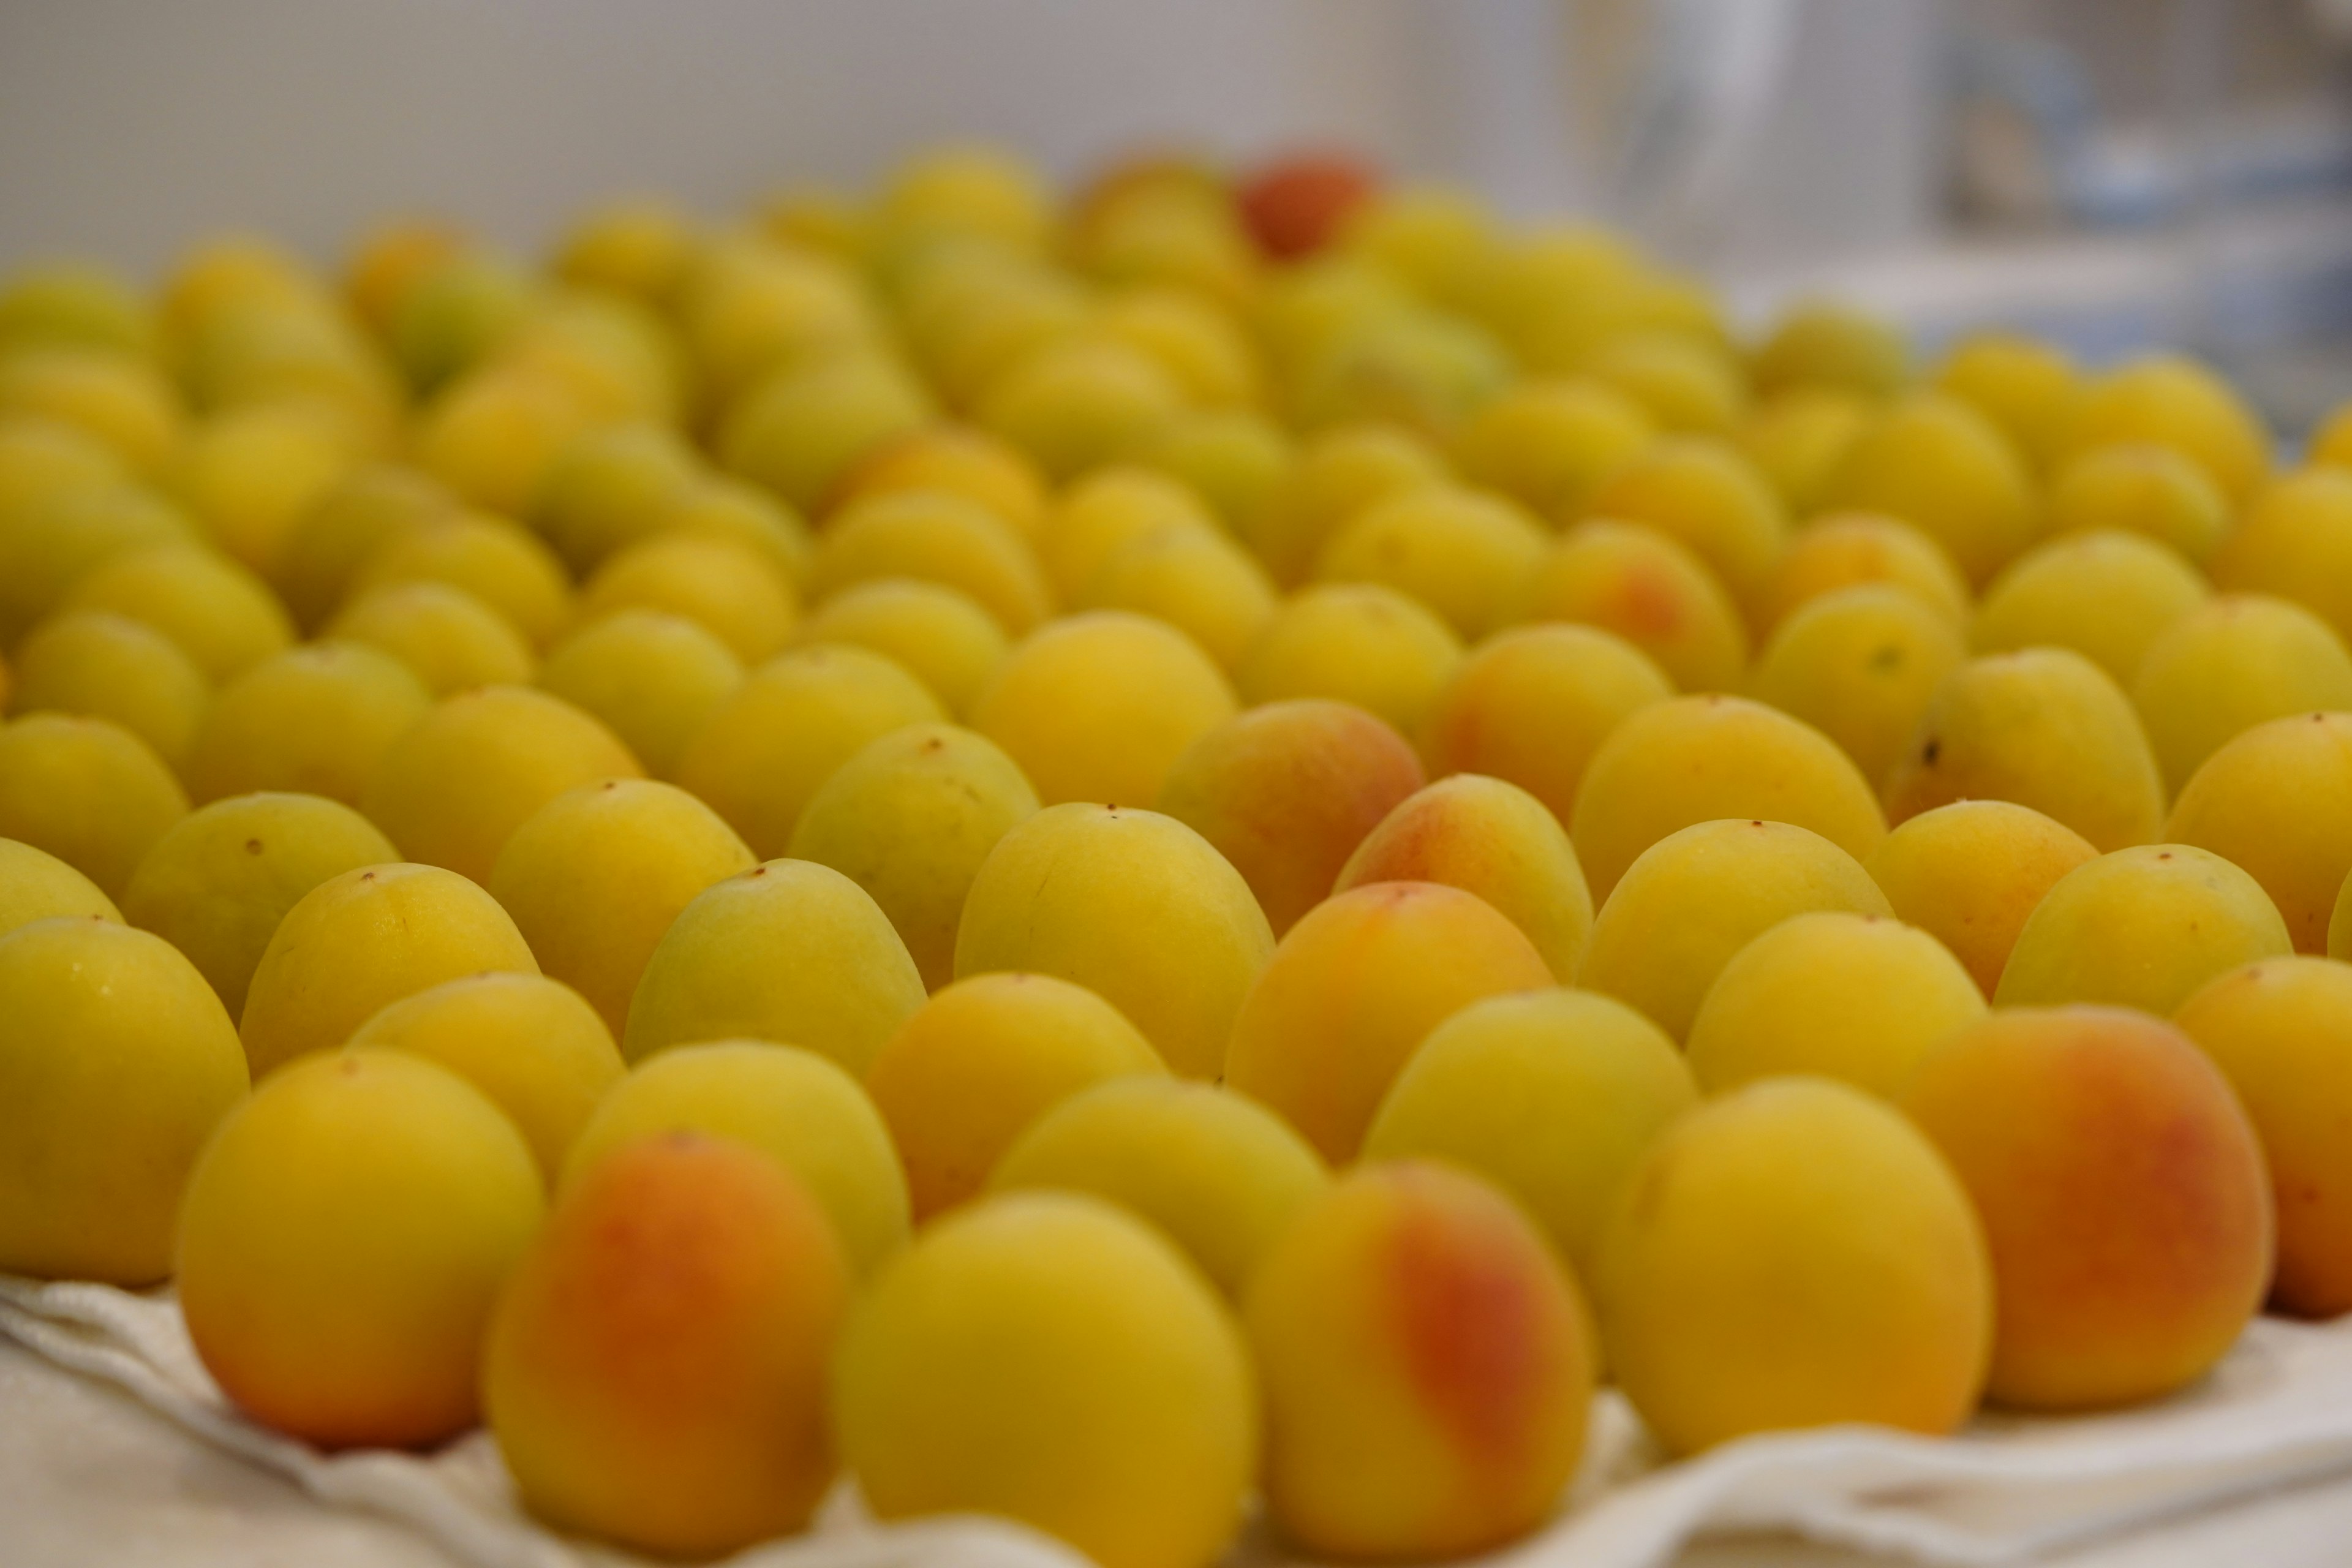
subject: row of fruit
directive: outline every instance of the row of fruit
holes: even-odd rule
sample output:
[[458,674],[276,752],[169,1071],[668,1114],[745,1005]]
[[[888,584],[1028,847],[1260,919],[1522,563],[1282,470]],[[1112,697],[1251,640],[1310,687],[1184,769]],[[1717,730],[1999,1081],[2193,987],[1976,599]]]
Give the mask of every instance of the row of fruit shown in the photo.
[[803,191],[724,226],[638,201],[590,214],[539,268],[433,221],[375,230],[335,279],[258,239],[200,245],[149,296],[82,266],[26,269],[0,295],[0,1270],[175,1289],[204,1363],[247,1415],[326,1447],[434,1446],[487,1420],[525,1504],[553,1526],[684,1556],[799,1530],[841,1473],[882,1518],[978,1510],[1034,1524],[1113,1568],[1202,1568],[1254,1511],[1313,1554],[1420,1559],[1479,1551],[1541,1526],[1575,1473],[1595,1381],[1614,1380],[1668,1454],[1838,1421],[1951,1433],[1982,1405],[2076,1410],[2162,1396],[2203,1374],[2263,1305],[2320,1317],[2352,1299],[2352,416],[2279,475],[2272,434],[2221,376],[2178,356],[2092,371],[2023,336],[1973,337],[1922,370],[1885,322],[1809,305],[1744,342],[1705,289],[1594,228],[1507,229],[1469,199],[1308,158],[1242,182],[1192,158],[1131,159],[1060,204],[1016,161],[959,148],[913,159],[866,200]]

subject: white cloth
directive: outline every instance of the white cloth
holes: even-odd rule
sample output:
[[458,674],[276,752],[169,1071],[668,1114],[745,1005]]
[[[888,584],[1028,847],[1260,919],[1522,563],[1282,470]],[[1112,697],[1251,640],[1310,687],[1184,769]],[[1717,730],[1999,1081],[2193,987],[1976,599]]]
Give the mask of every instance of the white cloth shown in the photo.
[[[1587,1463],[1559,1519],[1538,1535],[1482,1561],[1490,1568],[1654,1568],[1703,1532],[1775,1530],[1958,1568],[2017,1563],[2273,1487],[2352,1470],[2352,1320],[2313,1325],[2259,1320],[2213,1376],[2173,1399],[2127,1412],[2061,1419],[1985,1415],[1956,1439],[1936,1441],[1861,1427],[1746,1440],[1685,1464],[1661,1465],[1629,1406],[1612,1391],[1598,1397]],[[428,1457],[374,1451],[327,1456],[243,1420],[226,1402],[195,1357],[172,1297],[0,1276],[0,1331],[53,1363],[118,1385],[196,1437],[289,1478],[326,1504],[399,1518],[470,1568],[621,1568],[641,1559],[548,1533],[518,1510],[493,1443],[478,1433]],[[730,1560],[730,1568],[1086,1568],[1076,1554],[1037,1533],[997,1521],[954,1519],[882,1526],[864,1518],[845,1484],[807,1535],[755,1548]],[[1290,1560],[1261,1536],[1236,1548],[1230,1568],[1287,1568]]]

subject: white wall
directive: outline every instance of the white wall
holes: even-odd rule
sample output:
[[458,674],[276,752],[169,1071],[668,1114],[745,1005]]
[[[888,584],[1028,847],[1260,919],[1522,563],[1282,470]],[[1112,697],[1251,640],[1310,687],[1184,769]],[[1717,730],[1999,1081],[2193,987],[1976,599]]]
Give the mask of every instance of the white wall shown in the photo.
[[260,226],[325,256],[369,218],[399,209],[443,211],[518,244],[539,244],[567,212],[604,192],[656,189],[718,212],[794,176],[863,181],[908,146],[959,134],[1003,139],[1068,174],[1133,142],[1180,138],[1247,154],[1301,138],[1344,138],[1412,164],[1441,161],[1445,131],[1421,110],[1415,81],[1444,51],[1440,10],[1401,0],[0,0],[0,264],[64,251],[152,268],[194,237],[231,224]]

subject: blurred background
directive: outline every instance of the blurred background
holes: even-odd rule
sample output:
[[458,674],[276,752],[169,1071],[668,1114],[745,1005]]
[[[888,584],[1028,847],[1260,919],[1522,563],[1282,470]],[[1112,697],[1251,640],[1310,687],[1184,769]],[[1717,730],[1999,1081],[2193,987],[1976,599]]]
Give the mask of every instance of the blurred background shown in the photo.
[[260,227],[325,258],[388,212],[439,213],[520,247],[544,245],[565,216],[600,195],[659,191],[716,214],[796,181],[866,182],[908,149],[949,137],[1000,140],[1071,180],[1137,144],[1192,145],[1245,161],[1302,145],[1359,147],[1401,175],[1466,182],[1515,217],[1580,213],[1626,226],[1665,258],[1711,277],[1749,320],[1803,294],[1842,293],[1892,312],[1927,346],[1986,323],[2029,326],[2097,361],[2164,341],[2218,359],[2292,432],[2352,390],[2352,0],[8,0],[0,5],[0,266],[64,254],[152,272],[191,240],[228,226]]

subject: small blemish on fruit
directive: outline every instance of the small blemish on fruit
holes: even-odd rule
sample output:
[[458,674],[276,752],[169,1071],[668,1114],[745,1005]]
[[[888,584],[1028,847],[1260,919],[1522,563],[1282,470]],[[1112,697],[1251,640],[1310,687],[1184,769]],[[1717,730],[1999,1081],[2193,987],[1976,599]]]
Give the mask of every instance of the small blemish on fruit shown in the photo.
[[258,837],[251,837],[245,842],[245,848],[247,853],[257,855],[263,852],[263,843]]
[[1940,754],[1940,741],[1931,738],[1925,743],[1922,752],[1923,764],[1932,767],[1936,764]]

